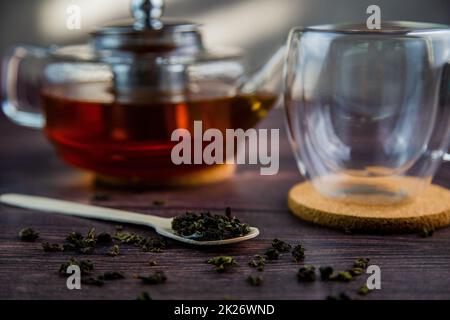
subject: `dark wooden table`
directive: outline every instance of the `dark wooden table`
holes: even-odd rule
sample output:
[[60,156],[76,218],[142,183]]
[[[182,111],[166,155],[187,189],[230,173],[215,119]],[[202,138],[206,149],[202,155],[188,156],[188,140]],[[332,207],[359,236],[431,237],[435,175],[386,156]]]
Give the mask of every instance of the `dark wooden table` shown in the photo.
[[[371,293],[362,299],[450,299],[450,228],[439,230],[431,238],[421,238],[417,235],[384,235],[346,234],[305,223],[290,214],[286,205],[286,196],[289,188],[301,179],[287,142],[281,112],[277,109],[260,125],[264,127],[281,127],[280,172],[274,176],[261,176],[257,166],[242,166],[234,178],[224,183],[186,189],[169,189],[132,192],[109,190],[110,200],[95,203],[109,207],[167,216],[180,214],[187,210],[209,210],[220,214],[229,205],[242,220],[260,228],[261,234],[257,239],[228,247],[204,248],[192,247],[169,241],[167,250],[162,253],[145,253],[132,246],[121,246],[121,256],[109,258],[102,249],[87,257],[95,263],[98,272],[117,270],[126,273],[127,279],[107,283],[102,287],[83,285],[81,290],[67,290],[64,278],[58,276],[59,265],[74,255],[67,253],[45,253],[41,248],[41,241],[62,242],[65,235],[72,231],[85,232],[93,226],[98,231],[114,232],[115,224],[39,213],[0,205],[0,299],[135,299],[139,292],[147,290],[154,299],[222,299],[227,296],[239,299],[323,299],[328,295],[343,291],[356,298],[355,290],[365,281],[365,275],[350,283],[317,282],[305,284],[297,282],[296,275],[299,265],[286,255],[279,260],[268,263],[263,273],[265,284],[260,287],[252,287],[244,281],[248,275],[257,272],[246,264],[252,255],[264,252],[274,237],[282,238],[294,244],[301,243],[306,247],[306,264],[331,265],[339,269],[348,268],[357,257],[370,257],[371,263],[380,265],[382,289]],[[15,192],[59,198],[87,203],[96,189],[85,175],[61,162],[41,132],[15,126],[2,118],[0,122],[0,192]],[[219,274],[211,270],[211,266],[205,263],[206,258],[223,254],[234,256],[239,264],[231,272]],[[166,284],[149,286],[133,278],[133,274],[148,274],[156,270],[164,270],[168,278]],[[17,235],[19,229],[30,226],[40,232],[40,238],[34,243],[19,242]],[[434,182],[450,188],[450,164],[443,164]],[[125,225],[126,230],[150,236],[155,234],[153,230]],[[153,206],[154,199],[165,199],[165,207]],[[151,267],[147,264],[150,259],[159,260],[159,266]]]

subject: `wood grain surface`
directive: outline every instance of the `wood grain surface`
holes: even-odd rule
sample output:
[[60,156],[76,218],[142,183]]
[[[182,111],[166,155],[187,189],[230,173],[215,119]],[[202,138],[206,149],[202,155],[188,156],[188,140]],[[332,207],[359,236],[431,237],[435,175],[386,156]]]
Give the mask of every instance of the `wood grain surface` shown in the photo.
[[[132,246],[121,246],[121,255],[117,257],[106,256],[107,247],[98,249],[93,255],[83,256],[66,253],[45,253],[41,248],[41,241],[62,242],[66,234],[72,231],[86,232],[93,226],[99,232],[114,232],[115,224],[40,213],[0,205],[0,299],[134,299],[142,291],[148,291],[153,299],[223,299],[227,297],[238,299],[324,299],[327,295],[345,291],[352,297],[364,299],[450,299],[450,228],[439,230],[432,237],[422,238],[417,235],[385,235],[347,234],[305,223],[291,215],[287,209],[286,198],[288,190],[301,180],[285,136],[281,111],[275,109],[260,126],[268,128],[281,127],[280,172],[274,176],[261,176],[257,166],[240,166],[235,177],[224,183],[200,187],[141,191],[107,190],[93,186],[88,176],[60,161],[41,132],[18,127],[0,118],[0,193],[13,192],[45,196],[170,217],[191,210],[206,210],[221,214],[228,205],[242,220],[260,228],[261,234],[257,239],[226,247],[196,248],[169,241],[167,249],[162,253],[145,253]],[[258,272],[246,265],[252,255],[263,253],[275,236],[295,244],[302,243],[306,249],[305,263],[317,266],[330,265],[338,269],[348,268],[357,257],[367,257],[382,270],[382,288],[362,298],[355,293],[368,275],[364,275],[349,283],[326,282],[298,283],[295,275],[301,264],[293,262],[289,255],[282,256],[280,260],[268,263],[262,275],[266,283],[260,287],[252,287],[245,282],[246,276]],[[72,257],[91,259],[95,263],[97,271],[124,271],[126,279],[106,283],[103,287],[83,285],[81,290],[68,290],[64,279],[58,275],[59,265]],[[221,254],[234,256],[239,264],[230,272],[218,274],[204,261],[209,258]],[[133,274],[149,274],[157,270],[163,270],[169,278],[165,284],[148,286],[133,278]],[[40,233],[40,238],[34,243],[20,242],[16,233],[23,227],[32,227]],[[434,182],[450,188],[450,164],[443,164]],[[91,194],[98,191],[106,191],[111,197],[106,201],[90,201]],[[153,230],[125,225],[125,230],[137,232],[148,236],[155,235]],[[162,199],[167,203],[163,207],[155,206],[152,201]],[[148,266],[150,259],[158,260],[159,266]]]

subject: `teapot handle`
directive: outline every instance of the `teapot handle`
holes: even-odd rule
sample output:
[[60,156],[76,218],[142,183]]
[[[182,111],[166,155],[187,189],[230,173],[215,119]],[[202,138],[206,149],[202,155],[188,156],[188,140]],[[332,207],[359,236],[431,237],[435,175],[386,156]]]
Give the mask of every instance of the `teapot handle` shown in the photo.
[[48,56],[47,50],[42,48],[26,45],[20,45],[12,49],[9,55],[3,59],[1,86],[2,102],[2,108],[7,117],[17,124],[34,128],[42,128],[45,122],[44,117],[40,108],[40,89],[42,85],[42,75],[41,77],[42,65]]
[[240,91],[244,93],[252,93],[256,91],[259,91],[276,93],[278,96],[277,100],[274,105],[274,108],[278,108],[281,106],[283,75],[283,68],[285,60],[287,49],[287,45],[282,45],[271,57],[263,66],[259,71],[258,71],[249,79],[241,86]]

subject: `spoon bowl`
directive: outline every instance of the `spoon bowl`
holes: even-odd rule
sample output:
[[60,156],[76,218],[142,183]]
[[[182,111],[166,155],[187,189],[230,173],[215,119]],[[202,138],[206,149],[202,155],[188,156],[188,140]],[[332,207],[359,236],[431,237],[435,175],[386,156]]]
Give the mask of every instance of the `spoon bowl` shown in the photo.
[[162,236],[178,241],[193,245],[206,246],[210,246],[225,245],[245,241],[253,238],[259,235],[259,228],[250,227],[250,232],[244,236],[222,240],[202,241],[186,238],[175,233],[171,226],[174,218],[165,218],[152,215],[139,214],[132,212],[71,202],[43,197],[32,196],[17,194],[4,194],[0,196],[0,203],[23,208],[51,213],[81,217],[91,219],[95,219],[148,226],[154,228],[156,232]]
[[250,227],[250,232],[246,235],[234,238],[219,240],[214,240],[202,241],[186,238],[181,236],[177,234],[170,228],[169,229],[165,228],[155,228],[155,231],[159,234],[165,237],[170,238],[175,240],[193,245],[206,246],[211,246],[224,245],[236,243],[252,239],[259,235],[259,229],[254,227]]

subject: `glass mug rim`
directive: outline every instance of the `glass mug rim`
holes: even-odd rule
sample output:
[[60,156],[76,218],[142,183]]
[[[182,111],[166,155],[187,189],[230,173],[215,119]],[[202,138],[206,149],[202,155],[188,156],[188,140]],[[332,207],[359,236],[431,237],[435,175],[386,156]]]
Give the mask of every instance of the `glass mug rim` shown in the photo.
[[357,23],[322,24],[310,26],[299,26],[292,28],[290,32],[291,34],[301,32],[320,33],[324,34],[361,35],[382,35],[421,36],[444,32],[450,32],[450,25],[426,22],[410,21],[382,21],[382,29],[367,29],[366,24],[361,22]]

